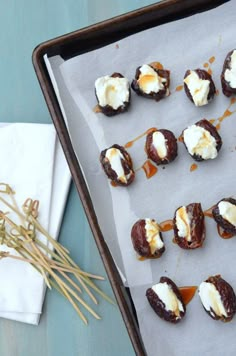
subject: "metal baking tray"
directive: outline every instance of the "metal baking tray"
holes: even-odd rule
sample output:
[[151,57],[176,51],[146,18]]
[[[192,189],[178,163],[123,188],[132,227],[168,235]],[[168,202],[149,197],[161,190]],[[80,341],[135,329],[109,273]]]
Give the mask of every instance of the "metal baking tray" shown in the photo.
[[137,355],[146,355],[145,349],[140,336],[137,321],[129,292],[123,285],[122,281],[101,232],[93,205],[80,166],[78,162],[64,121],[63,116],[46,67],[44,59],[45,53],[48,57],[59,55],[64,59],[69,59],[75,56],[104,46],[140,31],[188,16],[193,14],[211,9],[225,2],[224,0],[165,0],[160,2],[137,10],[79,30],[45,42],[36,47],[33,53],[33,64],[43,93],[54,124],[71,171],[74,182],[76,186],[91,228],[95,240],[111,284],[128,332],[135,351]]

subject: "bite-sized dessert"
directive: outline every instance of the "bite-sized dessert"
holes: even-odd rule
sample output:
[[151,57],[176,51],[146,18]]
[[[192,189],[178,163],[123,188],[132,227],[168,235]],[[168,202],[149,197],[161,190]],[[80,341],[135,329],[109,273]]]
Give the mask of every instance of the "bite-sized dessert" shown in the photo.
[[161,232],[158,223],[153,219],[148,218],[144,219],[139,219],[133,226],[131,232],[131,237],[134,248],[138,255],[142,257],[149,258],[158,258],[162,255],[165,250],[164,242],[163,241]]
[[165,129],[162,129],[158,130],[154,130],[147,135],[146,140],[146,145],[145,147],[148,158],[149,158],[158,165],[164,164],[168,164],[169,163],[175,159],[177,155],[177,141],[174,135],[171,131]]
[[201,247],[205,239],[205,224],[203,211],[200,203],[191,203],[190,205],[184,206],[179,207],[175,212],[173,223],[174,236],[174,240],[181,248],[186,249],[195,249]]
[[135,79],[132,82],[131,87],[137,94],[147,98],[150,98],[158,101],[170,95],[169,87],[170,83],[170,71],[168,70],[156,68],[154,63],[150,64],[144,64],[136,69]]
[[216,158],[220,149],[222,145],[222,141],[221,137],[214,126],[206,119],[202,119],[193,125],[190,126],[183,131],[182,135],[185,146],[189,154],[197,161],[201,161]]
[[213,99],[216,92],[215,86],[211,76],[207,71],[200,69],[197,69],[193,70],[187,70],[184,77],[184,87],[187,97],[197,106],[202,106],[207,104]]
[[95,92],[98,103],[99,109],[100,107],[101,112],[107,116],[113,116],[119,113],[125,112],[128,108],[130,103],[130,87],[128,79],[124,77],[119,73],[114,73],[110,76],[106,75],[106,76],[98,78],[95,82]]
[[225,231],[234,235],[236,235],[236,200],[232,198],[224,198],[216,204],[216,206],[212,209],[212,213],[215,220],[223,229]]
[[158,316],[163,319],[172,323],[178,323],[184,316],[186,312],[186,308],[179,290],[175,283],[170,279],[166,277],[161,277],[159,283],[154,285],[146,291],[146,296],[151,306]]
[[100,155],[100,161],[105,172],[108,178],[116,184],[122,186],[127,186],[132,183],[135,177],[135,174],[133,169],[132,160],[128,152],[121,146],[116,144],[102,151]]
[[231,321],[236,311],[236,297],[233,289],[230,284],[225,281],[219,274],[215,276],[211,276],[205,281],[200,284],[199,289],[199,296],[201,300],[203,306],[205,310],[208,314],[210,316],[215,320],[221,320],[225,322]]
[[228,53],[224,62],[223,68],[221,76],[221,81],[223,94],[229,98],[232,94],[236,94],[236,48]]

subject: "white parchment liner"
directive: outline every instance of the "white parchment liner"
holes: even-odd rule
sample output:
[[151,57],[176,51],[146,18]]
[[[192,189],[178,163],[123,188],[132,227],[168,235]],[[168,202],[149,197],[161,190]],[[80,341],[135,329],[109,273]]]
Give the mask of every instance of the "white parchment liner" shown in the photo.
[[[124,270],[137,312],[143,339],[149,355],[179,355],[185,352],[190,355],[220,355],[227,350],[227,355],[234,355],[236,351],[235,326],[236,321],[226,324],[213,321],[203,310],[197,295],[188,306],[186,318],[177,326],[161,321],[154,313],[146,301],[145,294],[146,288],[158,281],[162,275],[167,275],[179,285],[197,285],[211,274],[220,274],[236,288],[236,239],[226,240],[219,238],[214,221],[206,218],[207,237],[203,248],[193,251],[184,251],[172,243],[173,232],[164,233],[166,251],[161,259],[143,262],[137,261],[130,239],[130,230],[136,219],[148,217],[154,218],[159,222],[172,217],[177,207],[193,202],[202,202],[203,209],[207,209],[223,197],[236,196],[235,179],[236,153],[236,113],[222,123],[220,131],[223,141],[223,147],[217,159],[199,163],[196,171],[190,173],[190,167],[193,161],[181,143],[178,144],[179,150],[178,158],[163,169],[159,166],[158,173],[152,178],[147,180],[142,170],[138,171],[135,182],[128,188],[112,188],[100,166],[99,159],[100,151],[116,143],[123,145],[151,127],[171,129],[177,138],[185,127],[203,118],[211,119],[220,117],[231,101],[221,94],[220,75],[225,56],[235,45],[236,2],[232,1],[216,9],[139,33],[113,44],[77,57],[63,63],[60,68],[66,87],[59,87],[62,98],[69,93],[73,99],[71,107],[65,104],[68,126],[75,151],[84,171],[101,228],[110,247],[112,239],[117,239],[122,258]],[[94,91],[94,82],[98,77],[115,72],[120,72],[131,81],[137,66],[159,60],[171,73],[171,96],[157,103],[151,100],[139,97],[133,91],[130,110],[126,113],[110,118],[92,112],[96,102]],[[215,60],[211,67],[216,86],[220,93],[209,105],[197,109],[186,97],[184,91],[175,92],[175,88],[182,83],[184,74],[187,69],[201,68],[214,55]],[[133,159],[135,169],[140,167],[146,158],[143,138],[135,143],[129,151]],[[115,225],[116,236],[113,234]]]

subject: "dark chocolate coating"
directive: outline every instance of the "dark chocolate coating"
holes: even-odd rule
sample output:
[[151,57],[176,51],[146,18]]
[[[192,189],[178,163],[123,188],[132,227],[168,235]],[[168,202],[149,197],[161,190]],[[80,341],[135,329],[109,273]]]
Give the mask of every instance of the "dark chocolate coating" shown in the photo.
[[[145,148],[148,158],[149,158],[158,165],[165,164],[167,164],[173,161],[177,156],[178,150],[177,141],[174,135],[171,131],[164,129],[159,129],[161,130],[156,130],[149,133],[146,138],[146,143]],[[167,151],[167,155],[163,158],[162,158],[158,155],[157,151],[152,143],[152,139],[153,133],[158,131],[161,132],[164,136],[166,141]]]
[[[104,170],[104,171],[108,178],[115,182],[118,185],[122,186],[126,186],[130,185],[133,181],[135,177],[135,174],[133,169],[132,160],[128,152],[123,147],[116,144],[114,144],[114,145],[102,151],[100,155],[100,161]],[[106,157],[106,151],[110,148],[115,148],[120,150],[124,157],[124,161],[122,158],[122,167],[123,165],[125,175],[131,174],[130,175],[130,176],[126,183],[123,182],[119,180],[118,179],[116,172],[112,169],[109,161]]]
[[219,316],[215,313],[213,309],[211,307],[211,313],[212,311],[213,315],[208,311],[204,308],[204,309],[211,318],[215,320],[220,320],[226,322],[231,321],[236,311],[236,297],[233,289],[229,283],[224,280],[221,276],[222,275],[217,275],[215,276],[211,276],[204,282],[212,283],[220,294],[222,302],[227,313],[227,317],[223,316]]
[[179,300],[182,304],[184,312],[180,311],[180,313],[179,317],[174,314],[174,312],[166,310],[165,305],[164,303],[152,289],[152,288],[147,289],[146,294],[146,296],[151,306],[157,315],[161,318],[169,322],[173,323],[177,323],[181,321],[184,316],[186,312],[186,308],[179,290],[175,283],[170,279],[167,277],[161,277],[159,283],[165,283],[165,282],[169,285],[170,285],[173,291]]
[[[146,225],[145,219],[139,219],[133,226],[131,232],[131,237],[134,249],[138,254],[140,256],[147,258],[157,258],[161,257],[161,256],[165,250],[165,246],[164,246],[160,249],[156,249],[153,255],[151,252],[151,250],[148,242],[146,238],[146,234],[145,223]],[[163,240],[162,235],[160,231],[160,237],[163,242]]]
[[234,49],[228,53],[225,59],[221,75],[221,79],[222,91],[225,96],[229,97],[236,93],[236,88],[232,88],[230,85],[230,83],[226,81],[224,76],[226,69],[231,69],[231,56],[234,51]]
[[155,68],[153,65],[149,64],[149,65],[158,75],[159,76],[166,79],[166,82],[163,83],[164,89],[161,90],[157,92],[152,92],[148,94],[142,91],[142,90],[139,86],[138,80],[141,73],[140,70],[141,66],[139,66],[136,70],[135,79],[132,81],[131,86],[134,91],[139,95],[148,98],[154,99],[155,101],[159,101],[167,96],[169,96],[170,76],[170,71],[168,70]]
[[[123,105],[122,105],[115,110],[114,108],[109,105],[103,106],[99,105],[99,101],[97,95],[96,90],[95,88],[95,93],[98,103],[98,105],[100,109],[103,114],[110,117],[118,114],[127,111],[128,108],[130,104],[131,91],[129,87],[129,99],[128,101],[123,103]],[[124,76],[122,74],[118,73],[113,73],[111,76],[111,77],[116,78],[124,78]]]
[[[208,131],[211,135],[211,136],[215,138],[216,142],[216,148],[218,153],[222,146],[222,141],[221,137],[216,129],[208,120],[204,119],[201,120],[195,123],[196,126],[199,126],[203,128]],[[186,144],[185,146],[189,154],[197,161],[203,161],[204,159],[203,160],[202,156],[194,154],[195,155],[191,155],[188,150]],[[183,141],[185,145],[184,138],[184,130],[182,133]]]
[[[203,80],[209,80],[210,82],[209,92],[208,95],[207,100],[208,102],[212,100],[213,99],[216,92],[216,91],[215,85],[210,74],[206,71],[202,69],[196,69],[191,71],[196,72],[199,78]],[[189,90],[188,86],[184,81],[184,86],[185,92],[188,98],[194,103],[192,96]],[[190,74],[190,70],[187,70],[185,74],[184,79]]]
[[205,239],[205,225],[204,216],[201,205],[200,203],[192,203],[186,206],[186,211],[188,215],[190,222],[190,227],[191,241],[186,241],[188,240],[184,237],[179,236],[179,233],[176,222],[176,216],[177,210],[181,208],[180,206],[175,212],[174,218],[173,221],[173,226],[175,242],[182,248],[185,249],[195,249],[201,247]]
[[236,206],[236,200],[232,198],[225,198],[221,200],[220,200],[213,209],[212,212],[213,216],[215,220],[226,232],[236,235],[236,226],[233,225],[225,219],[220,214],[218,204],[222,201],[230,202],[232,204]]

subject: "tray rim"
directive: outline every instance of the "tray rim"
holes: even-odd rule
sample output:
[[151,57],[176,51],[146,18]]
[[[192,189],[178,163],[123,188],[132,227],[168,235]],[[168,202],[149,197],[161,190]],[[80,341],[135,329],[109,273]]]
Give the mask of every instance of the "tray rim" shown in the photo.
[[[127,298],[121,278],[104,239],[98,223],[95,211],[81,170],[74,151],[55,93],[44,62],[43,56],[49,53],[53,48],[59,55],[61,47],[66,41],[73,42],[84,36],[91,35],[91,36],[99,31],[105,30],[116,24],[124,24],[134,19],[138,19],[148,15],[153,12],[164,12],[168,17],[170,7],[179,6],[181,15],[185,10],[200,11],[206,11],[209,5],[213,8],[227,1],[223,0],[164,0],[141,8],[80,29],[41,43],[34,50],[32,56],[33,65],[51,117],[64,152],[75,184],[98,249],[120,310],[136,355],[145,356],[146,352],[134,317],[128,304]],[[183,16],[188,16],[188,13]]]

